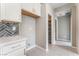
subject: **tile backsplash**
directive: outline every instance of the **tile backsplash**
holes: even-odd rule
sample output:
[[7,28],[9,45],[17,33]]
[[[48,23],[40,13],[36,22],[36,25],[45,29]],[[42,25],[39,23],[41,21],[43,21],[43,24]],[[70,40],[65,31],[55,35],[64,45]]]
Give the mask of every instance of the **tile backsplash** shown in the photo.
[[0,37],[7,36],[11,36],[20,34],[19,33],[19,24],[17,23],[0,23]]

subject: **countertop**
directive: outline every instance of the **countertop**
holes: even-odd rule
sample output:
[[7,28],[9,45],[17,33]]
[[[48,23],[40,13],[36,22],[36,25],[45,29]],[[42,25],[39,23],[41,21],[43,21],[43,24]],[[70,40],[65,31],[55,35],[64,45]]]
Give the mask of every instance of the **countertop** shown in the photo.
[[1,37],[0,40],[0,47],[10,44],[11,44],[18,41],[26,40],[28,39],[20,36],[12,36],[10,37]]

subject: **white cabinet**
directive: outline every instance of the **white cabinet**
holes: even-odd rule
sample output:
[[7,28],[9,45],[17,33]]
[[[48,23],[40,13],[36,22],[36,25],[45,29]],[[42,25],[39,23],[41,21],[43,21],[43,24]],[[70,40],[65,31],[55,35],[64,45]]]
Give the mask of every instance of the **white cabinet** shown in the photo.
[[20,41],[12,42],[12,43],[4,45],[4,46],[0,48],[3,50],[0,50],[1,53],[2,51],[1,55],[4,56],[21,56],[25,55],[26,44],[26,40],[22,40]]
[[5,3],[1,3],[1,13],[0,11],[1,15],[1,20],[4,20],[5,18]]
[[0,4],[0,21],[1,19],[1,2]]
[[21,21],[21,5],[17,3],[7,3],[6,2],[5,7],[6,11],[5,9],[6,13],[5,11],[6,16],[6,20],[14,21],[19,22]]
[[34,3],[35,14],[39,15],[40,17],[41,15],[41,4],[39,3]]
[[2,48],[0,46],[0,57],[2,54]]
[[1,47],[0,49],[0,56],[1,54]]
[[24,56],[24,51],[23,50],[25,49],[22,48],[20,49],[19,49],[15,51],[8,54],[6,55],[9,56]]
[[21,4],[19,3],[2,3],[1,6],[1,20],[6,21],[12,21],[17,22],[21,22]]
[[41,16],[41,4],[39,3],[22,3],[22,9],[26,11],[31,12],[31,13],[36,15]]

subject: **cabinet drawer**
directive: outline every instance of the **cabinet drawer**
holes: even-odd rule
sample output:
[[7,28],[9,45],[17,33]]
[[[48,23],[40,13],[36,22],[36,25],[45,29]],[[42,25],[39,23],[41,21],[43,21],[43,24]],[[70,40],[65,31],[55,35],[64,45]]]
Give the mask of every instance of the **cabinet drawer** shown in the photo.
[[21,48],[25,48],[25,41],[20,42],[16,43],[6,46],[7,47],[3,47],[3,54],[5,54],[5,55],[9,53],[10,52],[14,51]]
[[1,55],[1,48],[0,50],[0,57]]
[[23,49],[19,49],[16,51],[10,53],[6,56],[24,56],[24,49],[22,48]]

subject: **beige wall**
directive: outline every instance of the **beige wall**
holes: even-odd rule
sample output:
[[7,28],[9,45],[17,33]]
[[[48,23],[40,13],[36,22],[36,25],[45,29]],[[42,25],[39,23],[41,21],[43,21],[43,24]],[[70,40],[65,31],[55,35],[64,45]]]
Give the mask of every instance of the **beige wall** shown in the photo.
[[76,47],[76,7],[74,6],[72,6],[72,12],[71,10],[72,16],[71,14],[71,19],[72,31],[72,46],[75,47]]
[[78,52],[79,54],[79,4],[76,4],[76,40]]

